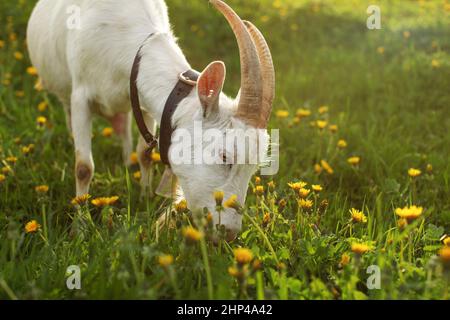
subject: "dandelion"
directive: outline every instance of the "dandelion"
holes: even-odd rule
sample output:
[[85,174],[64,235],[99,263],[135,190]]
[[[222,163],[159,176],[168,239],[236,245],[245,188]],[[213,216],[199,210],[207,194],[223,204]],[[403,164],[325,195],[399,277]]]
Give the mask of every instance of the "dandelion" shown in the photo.
[[12,173],[12,169],[8,166],[6,166],[2,168],[1,171],[4,175],[6,175]]
[[43,112],[46,111],[46,110],[48,106],[47,102],[45,101],[43,101],[39,103],[37,107],[37,108],[39,112]]
[[138,154],[135,152],[133,152],[130,156],[130,162],[133,166],[134,165],[138,164]]
[[339,140],[337,144],[338,148],[343,149],[345,149],[348,145],[346,141],[342,139],[340,140]]
[[450,247],[446,246],[439,250],[439,255],[442,261],[446,264],[450,264]]
[[19,98],[23,98],[25,96],[25,92],[23,91],[16,91],[15,94],[16,97]]
[[403,36],[405,39],[409,39],[411,35],[410,31],[405,31],[403,32]]
[[265,23],[269,21],[270,19],[270,17],[266,15],[264,15],[260,17],[261,22]]
[[442,243],[446,246],[449,246],[450,248],[450,236],[446,235],[444,235],[441,239]]
[[94,206],[99,207],[103,207],[110,206],[116,203],[119,199],[119,197],[118,196],[115,196],[111,197],[102,197],[93,199],[91,202]]
[[19,61],[23,60],[24,57],[22,53],[18,51],[14,52],[14,58]]
[[8,162],[14,164],[18,161],[18,158],[14,156],[10,156],[5,159],[7,163]]
[[2,174],[0,174],[0,183],[2,183],[6,180],[6,176]]
[[298,109],[296,113],[296,116],[301,119],[301,118],[305,118],[311,116],[312,112],[310,110],[301,108],[302,109]]
[[351,251],[356,254],[359,255],[361,255],[368,252],[372,250],[372,248],[368,245],[360,243],[352,243],[351,247]]
[[427,173],[431,174],[433,171],[433,165],[431,164],[427,164],[426,169]]
[[352,157],[348,158],[347,162],[351,165],[354,166],[356,166],[360,164],[361,159],[362,158],[354,156],[356,157]]
[[174,260],[174,257],[171,255],[162,255],[158,257],[158,263],[161,267],[166,268],[173,264]]
[[280,209],[281,210],[286,207],[287,203],[288,202],[284,199],[281,199],[278,204],[278,205]]
[[408,175],[413,178],[419,177],[422,173],[421,170],[413,168],[410,168],[408,171]]
[[224,202],[224,206],[225,208],[229,208],[234,209],[238,211],[240,210],[240,206],[237,199],[237,195],[231,195],[229,199]]
[[23,146],[21,149],[21,150],[24,155],[27,155],[34,151],[34,146],[35,148],[34,144],[31,144],[27,146]]
[[302,198],[307,198],[311,191],[310,189],[302,188],[299,191],[299,196]]
[[5,44],[5,41],[1,40],[0,41],[0,49],[4,48]]
[[312,208],[313,206],[313,201],[311,200],[300,199],[299,201],[298,199],[298,205],[302,208],[306,210],[308,210]]
[[398,228],[402,230],[408,225],[408,221],[404,218],[400,218],[397,222],[397,224]]
[[350,256],[346,253],[344,253],[341,257],[340,264],[343,268],[344,267],[350,263]]
[[40,127],[44,127],[45,126],[47,122],[47,118],[43,116],[39,116],[36,121],[38,126]]
[[216,205],[219,207],[221,207],[223,202],[224,196],[224,192],[222,191],[215,191],[214,194],[214,198],[216,202]]
[[107,127],[103,129],[102,132],[102,136],[105,137],[111,137],[114,131],[113,128],[109,127]]
[[239,270],[235,266],[231,266],[228,268],[228,272],[230,275],[231,276],[235,278],[241,279],[243,278],[245,273],[244,272]]
[[322,168],[329,174],[331,175],[335,172],[334,171],[330,165],[326,160],[321,160],[321,164]]
[[383,55],[385,52],[385,48],[381,46],[377,48],[377,52],[381,55]]
[[365,223],[367,222],[367,218],[363,212],[359,210],[352,208],[350,211],[352,221],[355,223]]
[[435,59],[433,59],[431,63],[432,67],[435,68],[439,68],[441,65],[440,61]]
[[136,171],[133,175],[134,179],[136,180],[140,180],[142,177],[141,171]]
[[26,233],[33,233],[37,232],[40,228],[41,227],[40,225],[36,220],[32,220],[25,225],[25,229]]
[[246,265],[250,263],[253,259],[253,254],[251,251],[251,250],[244,248],[238,248],[233,251],[234,253],[234,257],[236,261],[239,265]]
[[161,157],[160,153],[156,152],[152,152],[151,157],[151,159],[153,163],[157,163],[161,162]]
[[254,190],[254,193],[258,196],[263,196],[264,194],[264,186],[260,185],[258,186],[256,186]]
[[289,116],[289,111],[285,110],[278,110],[276,113],[276,117],[282,119],[288,118]]
[[315,122],[317,123],[316,124],[318,128],[322,130],[327,127],[328,123],[327,121],[323,120],[319,120]]
[[330,132],[335,133],[338,131],[338,126],[336,125],[330,125],[329,128]]
[[44,89],[42,80],[39,78],[36,82],[34,88],[35,90],[39,92],[43,90]]
[[35,191],[40,194],[46,194],[49,190],[49,186],[47,185],[40,185],[35,187]]
[[400,218],[405,219],[410,223],[411,222],[415,220],[421,216],[423,212],[423,207],[418,207],[414,205],[409,207],[407,206],[403,208],[396,208],[395,212]]
[[322,166],[319,164],[315,164],[314,167],[314,172],[317,174],[321,174],[323,170]]
[[295,191],[298,191],[303,188],[307,186],[307,183],[302,181],[298,182],[294,182],[288,183],[288,186]]
[[199,241],[203,238],[203,234],[198,230],[190,226],[183,229],[183,235],[185,239],[189,244],[193,244]]
[[28,67],[27,70],[26,70],[29,75],[33,76],[37,76],[38,74],[37,70],[36,68],[31,66],[32,67]]
[[266,212],[263,217],[263,225],[266,226],[270,223],[271,219],[270,213]]
[[187,201],[184,199],[179,202],[175,204],[175,209],[177,213],[184,213],[187,209],[188,205],[187,207]]
[[257,176],[255,176],[255,185],[261,185],[261,178]]
[[267,184],[269,191],[273,192],[275,189],[276,185],[274,181],[271,181],[267,183]]
[[319,192],[323,191],[323,187],[320,185],[312,185],[311,187],[313,191],[318,192]]
[[71,203],[75,206],[75,205],[79,205],[80,206],[86,203],[92,197],[88,194],[86,194],[84,195],[78,196],[72,199]]
[[325,114],[329,112],[329,107],[327,106],[320,106],[318,110],[319,114]]

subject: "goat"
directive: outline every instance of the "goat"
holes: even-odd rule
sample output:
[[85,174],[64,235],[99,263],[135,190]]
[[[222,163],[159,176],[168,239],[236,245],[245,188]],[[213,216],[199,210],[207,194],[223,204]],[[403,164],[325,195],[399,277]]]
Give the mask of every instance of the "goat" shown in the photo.
[[[37,68],[43,87],[58,97],[65,110],[67,124],[74,138],[75,159],[76,195],[88,194],[94,171],[91,142],[93,114],[97,114],[110,120],[123,142],[123,156],[126,164],[132,152],[132,114],[130,110],[130,73],[137,50],[142,46],[140,72],[136,82],[146,124],[154,135],[161,120],[167,98],[176,84],[181,73],[191,69],[171,30],[167,7],[163,0],[53,0],[40,0],[32,12],[27,31],[28,48],[32,64]],[[241,69],[241,90],[235,100],[222,93],[226,73],[225,64],[218,60],[207,66],[200,75],[195,89],[179,105],[172,118],[175,136],[182,130],[193,133],[195,122],[201,121],[203,128],[215,128],[225,137],[226,130],[257,129],[265,131],[265,139],[254,137],[250,144],[268,151],[268,135],[266,129],[271,112],[275,88],[275,72],[269,48],[261,33],[252,23],[243,20],[222,0],[210,0],[211,4],[225,16],[235,35],[239,46]],[[226,198],[236,194],[239,203],[245,203],[249,181],[258,168],[257,164],[229,164],[227,156],[235,151],[233,146],[222,147],[218,155],[220,164],[201,164],[171,163],[172,170],[178,179],[182,193],[192,211],[207,208],[212,212],[214,223],[223,225],[227,229],[229,239],[234,239],[241,228],[243,218],[234,208],[228,208],[222,213],[217,212],[214,191],[223,191]],[[151,163],[146,153],[147,145],[141,136],[137,148],[142,176],[141,184],[144,189],[152,183]],[[67,28],[67,8],[76,5],[80,11],[80,28]]]

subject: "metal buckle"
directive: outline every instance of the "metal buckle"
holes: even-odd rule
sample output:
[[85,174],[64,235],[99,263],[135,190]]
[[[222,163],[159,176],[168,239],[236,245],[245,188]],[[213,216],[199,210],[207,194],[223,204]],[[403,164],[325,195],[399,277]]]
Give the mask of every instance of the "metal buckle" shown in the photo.
[[197,81],[192,80],[188,77],[185,76],[184,73],[180,73],[179,76],[179,80],[186,84],[193,86],[196,86],[197,85]]

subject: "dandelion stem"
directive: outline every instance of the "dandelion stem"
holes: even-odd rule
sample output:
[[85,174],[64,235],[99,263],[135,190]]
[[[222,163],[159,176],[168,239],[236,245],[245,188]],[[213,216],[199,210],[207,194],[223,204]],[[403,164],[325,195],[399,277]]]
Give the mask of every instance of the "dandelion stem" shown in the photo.
[[276,253],[271,244],[267,236],[264,232],[259,226],[253,218],[246,212],[244,212],[244,216],[250,220],[253,225],[257,230],[263,238],[266,243],[276,262],[279,263]]

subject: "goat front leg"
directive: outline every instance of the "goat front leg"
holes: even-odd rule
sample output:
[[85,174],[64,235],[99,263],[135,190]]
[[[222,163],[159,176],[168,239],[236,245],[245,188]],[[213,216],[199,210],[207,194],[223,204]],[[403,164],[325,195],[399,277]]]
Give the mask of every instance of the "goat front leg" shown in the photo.
[[76,192],[77,196],[88,194],[90,185],[94,172],[94,164],[92,154],[91,137],[92,139],[92,114],[89,106],[88,97],[85,90],[82,88],[75,88],[72,93],[71,104],[71,124],[74,141],[76,158],[75,166],[76,188]]
[[[140,180],[141,187],[141,197],[149,196],[153,195],[152,183],[153,179],[153,174],[152,161],[151,156],[147,153],[148,147],[145,141],[140,134],[137,147],[137,152],[141,173],[141,182]],[[144,120],[150,132],[155,136],[156,130],[156,121],[150,116],[148,114],[144,114]]]

